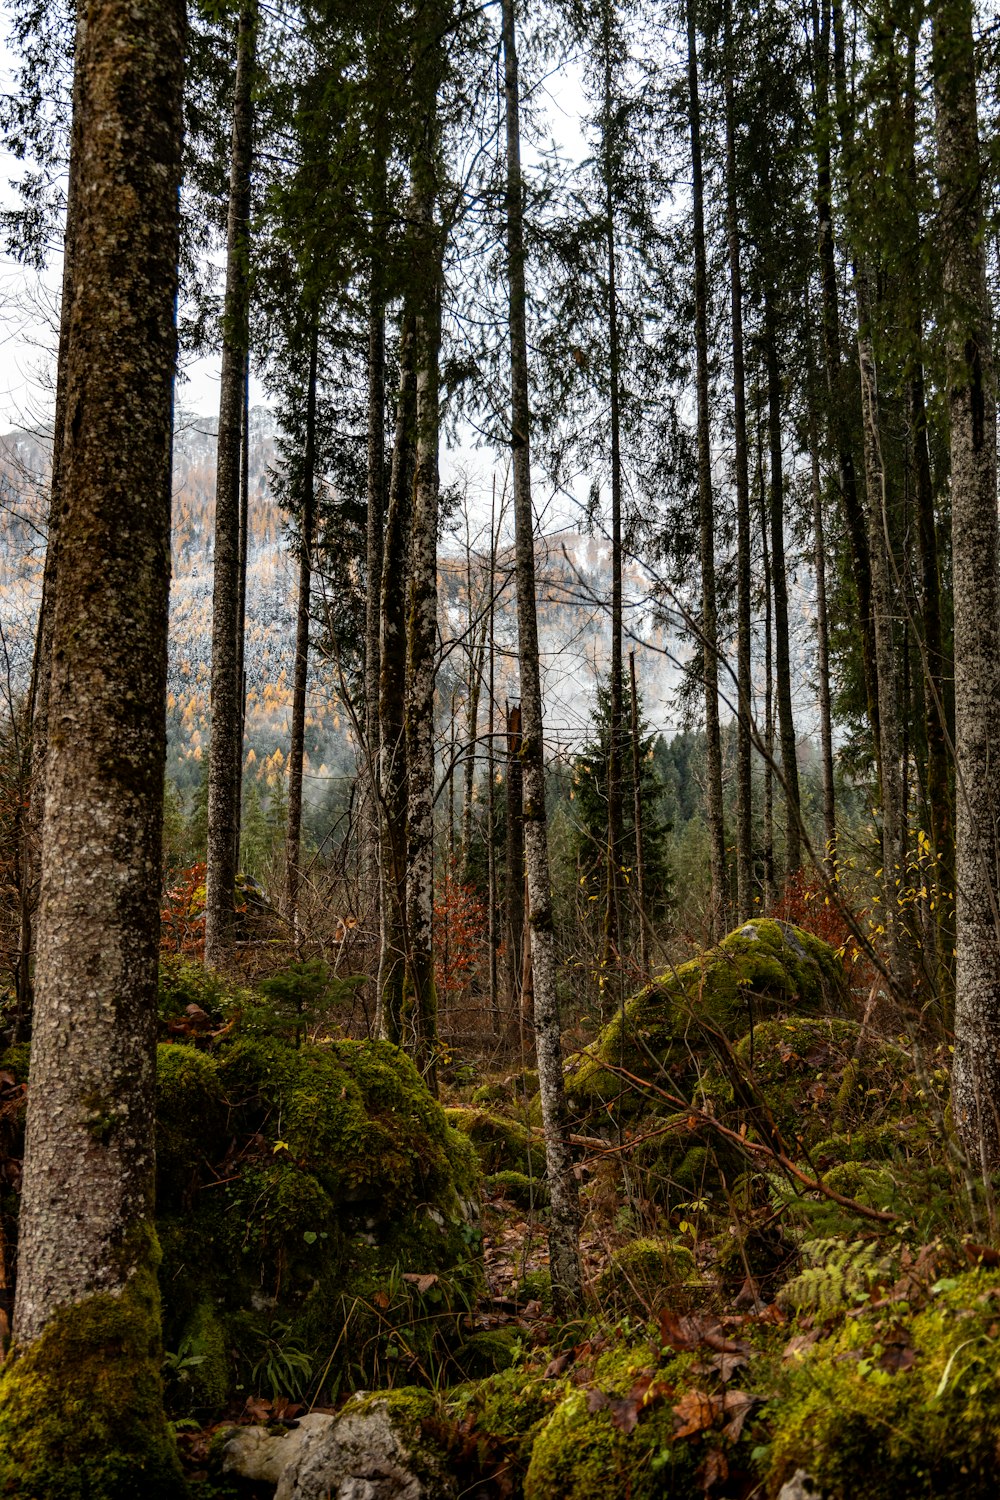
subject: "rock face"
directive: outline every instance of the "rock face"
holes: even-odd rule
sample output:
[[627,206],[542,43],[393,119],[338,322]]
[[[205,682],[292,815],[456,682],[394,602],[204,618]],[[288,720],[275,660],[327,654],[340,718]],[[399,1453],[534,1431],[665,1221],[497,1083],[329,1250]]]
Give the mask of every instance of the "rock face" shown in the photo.
[[815,1485],[810,1475],[804,1469],[798,1469],[789,1481],[783,1485],[777,1500],[822,1500],[821,1492]]
[[233,1429],[223,1448],[223,1473],[237,1475],[249,1481],[278,1485],[286,1469],[296,1463],[306,1445],[319,1439],[336,1420],[332,1415],[309,1414],[299,1419],[296,1427],[280,1433],[273,1433],[262,1427],[245,1426]]
[[248,1480],[276,1484],[275,1500],[452,1500],[457,1494],[456,1483],[448,1473],[446,1461],[424,1442],[419,1419],[434,1407],[428,1392],[401,1390],[374,1396],[356,1395],[337,1416],[314,1414],[302,1418],[296,1428],[284,1434],[272,1434],[262,1428],[235,1428],[223,1449],[223,1471]]

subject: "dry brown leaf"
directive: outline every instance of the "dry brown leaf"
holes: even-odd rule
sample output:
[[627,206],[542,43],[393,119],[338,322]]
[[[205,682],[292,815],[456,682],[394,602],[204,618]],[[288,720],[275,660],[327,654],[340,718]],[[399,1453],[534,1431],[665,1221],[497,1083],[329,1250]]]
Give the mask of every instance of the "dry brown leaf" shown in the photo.
[[428,1273],[404,1273],[402,1278],[404,1282],[415,1286],[420,1295],[424,1294],[439,1281],[438,1274]]
[[722,1405],[721,1398],[712,1396],[697,1390],[690,1390],[684,1394],[674,1408],[675,1417],[680,1420],[680,1426],[675,1426],[674,1437],[679,1438],[689,1436],[702,1431],[711,1426]]

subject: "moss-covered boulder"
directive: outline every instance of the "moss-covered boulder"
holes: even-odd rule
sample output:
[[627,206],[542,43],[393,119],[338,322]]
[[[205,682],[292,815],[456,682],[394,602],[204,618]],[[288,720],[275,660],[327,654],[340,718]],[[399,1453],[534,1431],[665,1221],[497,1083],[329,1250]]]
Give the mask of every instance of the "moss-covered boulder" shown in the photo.
[[844,1018],[790,1016],[764,1021],[737,1042],[733,1052],[740,1069],[764,1098],[780,1130],[792,1145],[798,1141],[811,1148],[834,1134],[846,1138],[848,1147],[853,1133],[861,1133],[866,1152],[881,1126],[898,1131],[902,1120],[909,1116],[903,1134],[913,1136],[912,1106],[917,1085],[911,1060],[905,1049],[870,1035],[858,1022]]
[[[567,1383],[549,1420],[535,1431],[524,1486],[524,1500],[594,1500],[609,1495],[628,1495],[631,1500],[699,1500],[707,1493],[749,1494],[753,1444],[751,1416],[759,1403],[739,1390],[721,1389],[694,1355],[679,1355],[657,1362],[646,1344],[635,1348],[621,1347],[598,1360],[590,1380]],[[729,1478],[734,1488],[717,1489],[711,1475]]]
[[[177,1364],[199,1356],[208,1326],[222,1326],[228,1357],[229,1388],[291,1396],[376,1382],[425,1364],[437,1341],[452,1348],[461,1340],[460,1319],[472,1305],[480,1287],[479,1232],[474,1224],[479,1177],[475,1151],[466,1136],[452,1129],[407,1057],[388,1043],[337,1042],[301,1048],[275,1037],[237,1034],[214,1055],[186,1044],[161,1045],[158,1058],[159,1230],[162,1244],[165,1342]],[[199,1365],[188,1365],[192,1393],[200,1388]],[[218,1394],[217,1363],[212,1359],[212,1395]]]
[[993,1497],[997,1489],[997,1454],[1000,1449],[1000,1406],[996,1399],[1000,1370],[1000,1277],[979,1271],[939,1281],[927,1307],[913,1313],[905,1304],[885,1304],[844,1320],[835,1333],[788,1358],[770,1414],[774,1432],[769,1451],[770,1493],[775,1493],[799,1466],[809,1470],[826,1500],[893,1500],[904,1495],[913,1500],[940,1496]]
[[531,1176],[540,1176],[545,1170],[544,1144],[534,1136],[530,1128],[517,1120],[482,1108],[453,1107],[445,1111],[448,1122],[472,1142],[482,1171],[493,1174],[505,1171],[516,1171]]
[[518,1207],[528,1211],[537,1210],[548,1206],[549,1200],[548,1184],[544,1181],[521,1172],[507,1170],[495,1173],[485,1178],[484,1189],[486,1193],[504,1199]]
[[694,1257],[686,1247],[666,1238],[641,1237],[616,1249],[600,1279],[598,1288],[602,1307],[611,1305],[646,1318],[667,1300],[673,1307],[687,1301],[686,1290],[701,1283]]
[[691,1054],[711,1055],[713,1031],[732,1042],[754,1029],[759,1022],[777,1013],[815,1014],[840,1009],[847,1002],[843,966],[830,946],[803,929],[770,918],[747,922],[713,948],[659,978],[633,997],[567,1071],[566,1086],[571,1103],[580,1111],[620,1114],[639,1111],[651,1102],[612,1069],[619,1068],[640,1077],[658,1076],[683,1089],[695,1073]]

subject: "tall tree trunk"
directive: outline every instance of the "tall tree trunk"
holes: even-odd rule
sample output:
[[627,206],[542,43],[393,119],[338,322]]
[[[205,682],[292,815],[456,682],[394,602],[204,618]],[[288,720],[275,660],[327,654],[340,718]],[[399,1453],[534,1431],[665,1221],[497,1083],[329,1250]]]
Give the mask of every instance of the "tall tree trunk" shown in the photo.
[[285,860],[285,914],[297,942],[299,935],[299,903],[305,724],[309,658],[309,639],[312,554],[315,525],[316,416],[319,330],[318,317],[314,313],[310,329],[300,515],[299,571],[288,776],[288,797]]
[[[605,234],[608,283],[607,287],[611,492],[611,555],[612,577],[611,620],[611,663],[609,693],[609,747],[607,781],[608,811],[603,971],[605,1004],[616,1006],[620,997],[621,873],[624,860],[623,817],[623,752],[625,741],[623,707],[622,485],[620,419],[620,355],[614,166],[619,147],[615,134],[615,116],[612,86],[614,14],[612,0],[606,0],[602,8],[604,87],[601,149],[605,195]],[[607,981],[611,980],[615,993],[607,996]]]
[[763,830],[764,834],[763,861],[763,892],[765,913],[773,910],[777,898],[774,849],[773,799],[774,733],[772,576],[768,538],[768,510],[763,461],[762,417],[758,410],[757,419],[757,479],[762,557],[764,612],[765,723],[763,776],[764,786]]
[[215,520],[207,861],[205,927],[205,962],[212,967],[226,962],[233,941],[236,831],[238,819],[236,800],[242,748],[240,741],[241,715],[237,649],[239,586],[239,512],[240,436],[248,338],[249,296],[249,228],[253,117],[253,82],[256,66],[257,0],[250,0],[241,7],[238,30],[227,235],[227,261],[223,332]]
[[500,1021],[498,994],[498,955],[499,935],[496,863],[496,792],[495,747],[496,713],[495,682],[495,594],[496,548],[495,487],[491,507],[491,533],[489,579],[488,632],[488,725],[487,758],[488,785],[487,800],[487,879],[488,895],[489,1005],[495,1034],[500,1035]]
[[39,917],[35,1015],[20,1219],[15,1338],[20,1357],[5,1376],[0,1404],[0,1489],[50,1500],[79,1490],[80,1476],[107,1463],[107,1433],[114,1433],[117,1491],[168,1500],[184,1487],[162,1406],[153,1196],[155,1043],[170,552],[171,434],[179,223],[185,11],[181,0],[105,0],[83,6],[75,109],[81,138],[70,192],[76,206],[64,370],[65,418],[60,459],[60,556],[54,591],[42,892]]
[[870,329],[871,318],[865,273],[860,269],[855,275],[858,297],[858,353],[862,403],[863,432],[869,523],[879,711],[878,724],[882,827],[882,875],[884,918],[894,978],[902,980],[903,947],[899,894],[905,870],[906,837],[900,726],[896,680],[897,666],[894,645],[894,582],[892,574],[891,535],[881,443],[876,369]]
[[648,922],[645,893],[645,859],[642,823],[641,782],[641,754],[635,660],[635,650],[629,652],[631,701],[630,705],[633,788],[633,808],[636,874],[636,896],[638,916],[639,955],[641,976],[644,981],[649,973],[648,937],[647,928]]
[[402,1007],[407,948],[406,905],[407,835],[406,831],[407,779],[405,727],[406,629],[415,390],[415,357],[413,317],[407,310],[401,325],[399,361],[400,370],[396,427],[392,457],[380,592],[379,770],[380,846],[380,949],[376,1024],[380,1035],[398,1044],[402,1038]]
[[739,219],[736,186],[735,111],[733,72],[732,4],[725,0],[726,221],[731,293],[731,329],[733,376],[734,460],[737,508],[737,916],[741,922],[753,913],[752,765],[751,607],[750,512]]
[[537,632],[534,554],[534,522],[531,493],[525,275],[523,233],[523,188],[520,159],[519,93],[513,0],[502,0],[507,155],[506,214],[511,362],[511,439],[514,497],[519,659],[524,727],[523,747],[525,838],[533,971],[535,1036],[550,1196],[549,1249],[554,1311],[558,1317],[574,1313],[581,1297],[578,1190],[569,1143],[564,1089],[560,1015],[556,982],[555,937],[549,874],[543,740],[543,719]]
[[379,697],[380,663],[380,585],[382,576],[385,503],[385,296],[382,283],[381,247],[376,240],[384,228],[386,188],[386,163],[381,141],[375,147],[373,166],[375,189],[373,199],[371,260],[369,269],[368,308],[366,534],[365,664],[364,668],[366,737],[364,769],[365,805],[362,864],[363,905],[372,911],[379,908],[380,825],[378,775],[380,748]]
[[1000,923],[996,882],[1000,859],[1000,689],[997,672],[1000,655],[1000,567],[998,557],[996,401],[992,346],[992,312],[986,278],[971,0],[935,0],[932,10],[939,195],[939,237],[943,258],[951,447],[951,484],[955,630],[957,972],[952,1104],[956,1126],[971,1157],[986,1173],[1000,1165]]
[[512,1014],[516,1013],[521,990],[525,933],[524,819],[523,806],[522,716],[519,704],[507,708],[506,737],[506,858],[505,942],[508,998]]
[[851,436],[850,403],[842,360],[842,343],[832,201],[831,141],[832,127],[829,92],[830,0],[822,0],[822,19],[817,4],[812,0],[812,21],[816,82],[816,132],[818,240],[822,299],[822,330],[832,439],[837,455],[841,497],[851,553],[853,577],[858,601],[863,666],[868,712],[877,754],[879,713],[868,535],[863,503],[859,497]]
[[243,747],[246,724],[246,697],[245,644],[249,511],[250,419],[249,406],[249,357],[244,369],[241,429],[237,626],[236,644],[237,654],[237,679],[239,686],[239,728],[238,735],[239,755],[236,775],[235,810],[234,865],[238,872],[240,862],[243,774]]
[[[416,389],[414,498],[411,531],[405,732],[408,781],[407,822],[407,924],[409,929],[405,1041],[431,1091],[436,1093],[437,1015],[433,945],[434,844],[434,713],[437,631],[437,543],[439,496],[439,369],[443,235],[433,221],[435,159],[429,154],[414,169],[418,250],[420,267],[415,324]],[[427,135],[435,135],[436,125],[430,125]]]
[[786,832],[784,874],[786,881],[797,873],[801,864],[800,820],[801,811],[792,702],[787,582],[784,545],[784,489],[781,421],[781,385],[778,359],[774,288],[766,287],[764,297],[765,343],[770,467],[770,565],[774,612],[776,688],[782,775],[786,815],[785,824]]
[[830,876],[836,878],[836,823],[833,748],[826,581],[826,557],[818,427],[814,402],[814,386],[810,380],[808,421],[813,517],[814,562],[816,593],[817,678],[821,749],[821,773],[825,860]]
[[715,573],[714,501],[712,484],[709,395],[708,296],[696,22],[693,0],[687,0],[688,90],[692,177],[696,366],[700,552],[702,593],[701,618],[706,745],[706,807],[710,849],[712,889],[711,931],[715,938],[721,937],[726,923],[726,859],[722,789],[722,758],[718,695],[718,636]]

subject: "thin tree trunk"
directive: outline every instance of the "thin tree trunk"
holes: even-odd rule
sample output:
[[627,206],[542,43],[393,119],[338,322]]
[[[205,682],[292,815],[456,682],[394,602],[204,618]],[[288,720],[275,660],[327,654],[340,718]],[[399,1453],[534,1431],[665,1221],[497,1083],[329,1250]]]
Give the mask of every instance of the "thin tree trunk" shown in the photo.
[[[415,321],[416,390],[414,494],[411,536],[406,683],[405,737],[408,778],[407,823],[407,923],[408,929],[407,1006],[414,1058],[431,1091],[436,1093],[437,1015],[433,946],[434,848],[434,714],[437,632],[437,541],[439,498],[439,369],[443,235],[433,222],[435,160],[432,147],[414,168],[418,252],[421,264]],[[428,137],[436,134],[436,123],[427,126]],[[404,1033],[404,1045],[411,1046],[411,1038]]]
[[849,400],[841,354],[842,341],[836,265],[832,201],[831,132],[829,89],[830,0],[823,0],[822,15],[813,0],[812,21],[816,77],[816,131],[818,240],[822,299],[822,329],[832,438],[837,453],[841,498],[851,554],[853,576],[858,602],[864,676],[869,719],[878,754],[878,692],[868,536],[863,504],[858,492],[851,435]]
[[796,874],[801,864],[800,820],[801,811],[792,702],[787,583],[784,546],[784,491],[781,424],[781,386],[778,359],[776,320],[773,302],[774,290],[768,286],[764,295],[765,340],[770,466],[770,565],[774,612],[776,689],[782,774],[786,817],[784,876],[786,881]]
[[711,931],[714,938],[720,938],[726,923],[726,859],[722,788],[722,758],[718,695],[718,638],[714,546],[714,507],[711,464],[709,389],[708,298],[696,23],[693,0],[687,0],[687,59],[692,178],[698,459],[700,550],[702,594],[701,620],[706,744],[706,809],[710,848],[712,890]]
[[379,770],[380,844],[380,951],[376,1027],[381,1036],[398,1044],[402,1038],[402,1006],[407,947],[405,898],[407,857],[406,811],[407,785],[405,726],[406,624],[415,393],[413,316],[407,311],[401,327],[399,360],[400,370],[396,428],[391,468],[380,592]]
[[904,960],[899,893],[905,870],[906,831],[903,810],[903,789],[893,612],[894,591],[890,553],[891,539],[881,441],[876,370],[870,331],[870,311],[865,273],[860,270],[855,274],[858,299],[858,354],[862,402],[863,432],[869,521],[879,712],[879,760],[881,768],[882,878],[885,926],[894,978],[902,980]]
[[524,725],[523,762],[526,864],[531,926],[535,1037],[550,1197],[549,1248],[554,1311],[558,1317],[570,1315],[578,1309],[581,1293],[578,1190],[569,1144],[565,1100],[559,1005],[556,983],[555,936],[549,875],[543,739],[543,719],[537,633],[534,555],[534,522],[531,493],[525,273],[523,235],[523,188],[520,160],[519,94],[513,0],[502,0],[507,156],[506,209],[511,360],[511,439],[514,494],[519,658]]
[[992,347],[992,316],[982,241],[983,223],[971,0],[937,0],[932,8],[939,195],[939,243],[942,247],[951,444],[951,485],[955,628],[957,980],[952,1100],[955,1122],[969,1154],[986,1175],[1000,1164],[1000,915],[997,904],[997,871],[1000,866],[1000,692],[996,670],[1000,657],[1000,568],[998,562],[996,399]]
[[774,727],[773,698],[773,651],[772,586],[770,556],[768,541],[768,511],[763,461],[762,419],[758,411],[757,422],[757,478],[762,558],[764,613],[765,720],[763,777],[764,783],[764,804],[763,891],[765,912],[773,911],[777,898],[775,871],[773,807]]
[[732,0],[726,0],[725,13],[726,208],[727,236],[731,291],[731,326],[733,377],[734,461],[737,509],[737,900],[739,920],[744,921],[753,913],[751,622],[750,516],[740,240],[736,185],[735,116],[732,46]]
[[641,796],[641,756],[635,660],[635,650],[629,652],[631,700],[630,706],[633,786],[633,808],[636,872],[636,898],[637,902],[640,970],[644,981],[649,974],[649,962],[647,926],[648,921],[645,894],[645,867]]
[[506,735],[506,960],[508,997],[511,1012],[516,1013],[519,1003],[522,978],[525,923],[524,876],[523,766],[522,757],[522,718],[520,705],[507,708]]
[[373,217],[373,239],[369,279],[367,392],[367,464],[365,648],[365,720],[366,736],[364,772],[365,802],[362,866],[363,904],[374,911],[379,904],[380,825],[378,775],[380,749],[379,698],[380,664],[380,585],[382,574],[385,515],[385,311],[380,247],[375,241],[384,224],[385,200],[385,161],[382,151],[376,148],[374,165],[375,187]]
[[252,89],[256,65],[256,0],[250,0],[241,7],[238,30],[227,239],[227,262],[222,354],[215,521],[207,862],[205,925],[205,962],[212,967],[225,963],[233,942],[237,810],[236,799],[241,752],[240,736],[241,718],[237,649],[239,590],[239,520],[240,434],[248,339],[249,291],[249,228],[253,117]]
[[246,724],[246,697],[245,643],[249,509],[249,473],[250,451],[249,398],[249,356],[244,367],[243,395],[241,423],[241,459],[240,478],[237,634],[236,639],[240,718],[238,738],[239,750],[235,802],[234,865],[239,870],[242,814],[243,752]]
[[[608,1011],[617,1008],[621,990],[620,959],[621,927],[621,871],[624,860],[622,767],[624,742],[623,687],[622,491],[620,417],[620,356],[615,199],[613,163],[619,147],[613,131],[615,118],[612,91],[612,49],[613,17],[612,0],[605,0],[602,10],[604,81],[602,132],[602,156],[605,196],[605,233],[608,283],[607,289],[611,490],[611,664],[609,690],[609,746],[607,779],[608,811],[603,972],[603,1000]],[[606,995],[609,980],[615,993]]]
[[495,594],[496,548],[495,481],[491,505],[488,626],[488,712],[489,720],[487,750],[488,791],[487,812],[487,865],[489,976],[489,1006],[495,1035],[499,1035],[500,1025],[498,998],[498,925],[496,861],[495,743],[496,713],[495,686]]
[[824,532],[823,499],[819,455],[819,442],[812,384],[810,384],[808,421],[813,515],[814,565],[816,585],[816,620],[818,699],[820,719],[822,795],[825,859],[829,875],[836,878],[836,824],[828,627],[826,583],[826,554]]
[[153,1200],[155,1043],[170,552],[171,432],[179,223],[185,12],[180,0],[111,0],[84,8],[75,105],[81,138],[70,192],[77,206],[64,369],[65,414],[60,463],[60,564],[54,580],[42,898],[39,915],[35,1018],[20,1217],[15,1337],[21,1356],[5,1376],[0,1417],[0,1489],[51,1500],[78,1488],[90,1445],[95,1466],[107,1461],[107,1432],[115,1433],[117,1486],[161,1500],[180,1493],[183,1484],[162,1408]]
[[309,656],[309,637],[312,554],[315,520],[316,418],[319,329],[318,319],[314,313],[310,330],[300,514],[299,570],[288,776],[288,798],[285,855],[285,913],[297,943],[299,936],[299,902],[305,725]]

